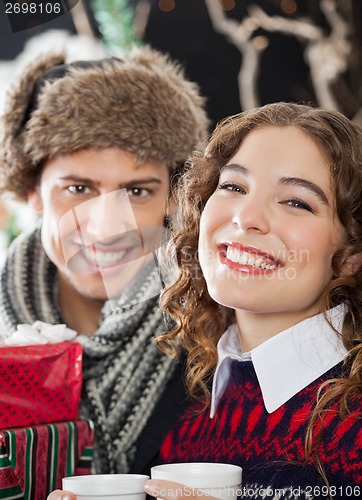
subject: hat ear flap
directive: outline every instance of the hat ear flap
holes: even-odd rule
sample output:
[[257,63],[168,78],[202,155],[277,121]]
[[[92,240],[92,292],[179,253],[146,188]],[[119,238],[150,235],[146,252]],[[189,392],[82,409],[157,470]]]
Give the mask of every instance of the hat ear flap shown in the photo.
[[16,137],[19,133],[22,125],[32,97],[35,84],[48,69],[56,65],[64,64],[65,60],[65,53],[57,53],[44,55],[38,58],[36,62],[29,64],[23,72],[20,79],[13,85],[8,93],[7,100],[3,116],[4,124],[6,135],[10,138]]
[[[17,173],[17,165],[29,162],[23,151],[23,140],[21,132],[24,125],[26,115],[29,109],[36,82],[42,77],[47,70],[56,65],[64,64],[66,56],[64,52],[58,52],[41,56],[35,62],[30,64],[26,67],[18,81],[12,86],[8,93],[4,112],[1,118],[0,125],[1,134],[0,141],[0,178],[7,172],[8,179],[12,182],[12,172]],[[3,179],[0,179],[1,188],[3,183]]]

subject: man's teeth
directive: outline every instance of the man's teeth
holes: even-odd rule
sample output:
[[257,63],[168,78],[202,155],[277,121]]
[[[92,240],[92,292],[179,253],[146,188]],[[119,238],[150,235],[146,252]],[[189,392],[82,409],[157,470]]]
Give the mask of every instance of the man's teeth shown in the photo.
[[255,268],[266,269],[273,269],[277,268],[277,264],[273,264],[265,262],[265,257],[243,251],[240,251],[235,248],[229,246],[227,247],[226,258],[235,263],[238,263],[242,265],[247,265]]
[[125,250],[121,250],[117,252],[98,252],[94,250],[90,247],[84,247],[83,250],[84,255],[88,261],[89,261],[100,267],[110,266],[115,263],[121,261],[125,255],[127,251]]

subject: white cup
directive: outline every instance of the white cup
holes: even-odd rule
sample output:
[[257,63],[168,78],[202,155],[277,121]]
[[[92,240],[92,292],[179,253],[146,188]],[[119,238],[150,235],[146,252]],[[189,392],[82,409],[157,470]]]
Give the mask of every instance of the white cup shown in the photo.
[[[222,500],[230,500],[235,499],[240,495],[242,475],[242,468],[235,465],[220,463],[212,463],[191,462],[187,463],[181,463],[167,464],[156,466],[151,469],[151,479],[159,479],[181,483],[188,488],[184,491],[189,496],[199,496],[195,490],[202,490],[206,493]],[[160,489],[160,498],[162,498],[162,489]]]
[[144,483],[150,477],[145,475],[129,474],[96,474],[92,475],[72,476],[61,479],[63,490],[69,491],[76,495],[77,500],[101,500],[105,499],[110,500],[145,500],[146,495],[144,491]]

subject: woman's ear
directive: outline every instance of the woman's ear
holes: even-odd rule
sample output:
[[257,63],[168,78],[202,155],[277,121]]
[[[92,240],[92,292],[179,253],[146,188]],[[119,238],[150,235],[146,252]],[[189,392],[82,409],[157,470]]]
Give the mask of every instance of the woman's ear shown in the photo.
[[347,258],[344,263],[343,266],[348,275],[354,276],[362,267],[362,253],[357,253]]
[[31,206],[34,211],[38,213],[42,213],[43,209],[43,205],[41,196],[38,188],[37,188],[32,191],[28,193],[28,204]]

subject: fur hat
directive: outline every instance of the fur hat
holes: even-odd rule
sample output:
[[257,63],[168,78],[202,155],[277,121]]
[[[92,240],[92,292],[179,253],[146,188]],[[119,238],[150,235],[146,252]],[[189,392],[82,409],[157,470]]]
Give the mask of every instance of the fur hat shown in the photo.
[[45,54],[26,68],[20,79],[9,92],[4,114],[0,123],[0,190],[13,192],[18,198],[25,200],[29,191],[34,188],[39,167],[44,160],[63,154],[69,154],[82,149],[116,147],[127,150],[135,154],[142,160],[165,162],[172,168],[179,162],[184,162],[195,147],[199,146],[206,140],[208,121],[204,107],[205,99],[200,96],[197,85],[187,80],[181,67],[170,61],[168,57],[146,46],[132,52],[122,60],[114,58],[66,64],[65,54]]

